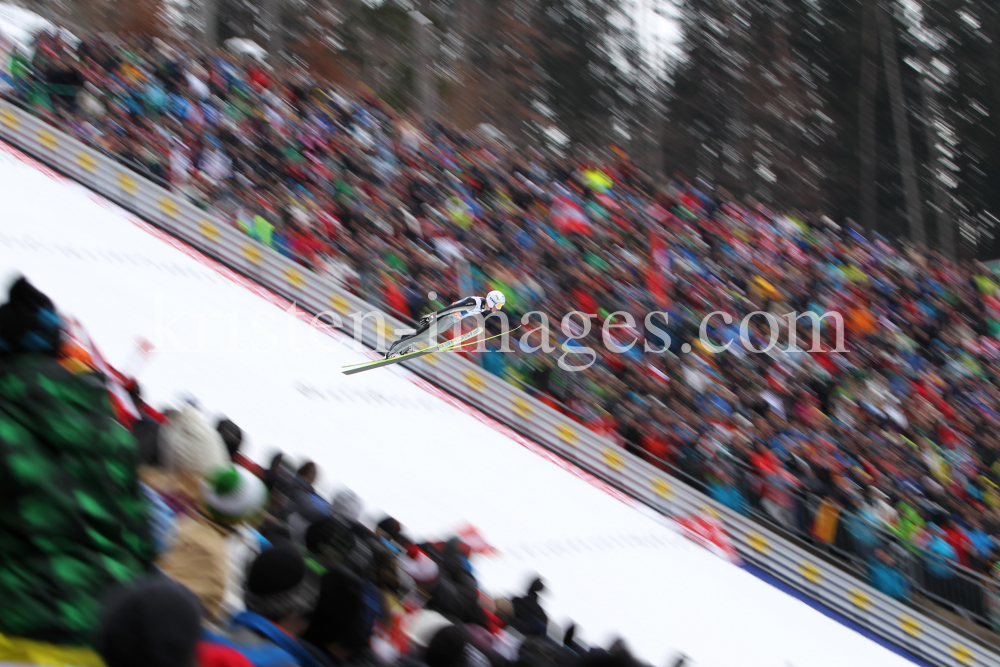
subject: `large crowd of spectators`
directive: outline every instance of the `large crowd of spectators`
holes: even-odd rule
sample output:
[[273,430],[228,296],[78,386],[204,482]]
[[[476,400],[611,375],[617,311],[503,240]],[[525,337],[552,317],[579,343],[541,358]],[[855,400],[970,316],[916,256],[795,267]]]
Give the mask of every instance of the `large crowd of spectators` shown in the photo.
[[540,599],[546,589],[541,579],[531,581],[521,596],[492,598],[479,588],[472,562],[491,548],[474,532],[416,544],[398,521],[388,516],[369,524],[362,500],[347,488],[326,499],[315,490],[319,468],[309,460],[294,466],[280,453],[264,469],[240,453],[244,432],[230,420],[221,419],[213,429],[193,400],[161,413],[144,402],[136,384],[103,363],[88,342],[60,316],[51,300],[21,277],[0,309],[0,600],[0,662],[72,667],[389,667],[643,667],[620,640],[606,650],[582,644],[572,628],[552,627]]
[[[993,624],[997,610],[991,582],[1000,552],[1000,411],[996,338],[1000,331],[1000,302],[994,277],[979,263],[951,261],[928,249],[900,245],[817,213],[781,212],[679,176],[652,178],[612,146],[601,161],[572,160],[401,115],[370,95],[349,93],[300,70],[275,73],[259,61],[153,40],[86,37],[75,48],[44,34],[30,59],[14,53],[6,70],[12,94],[39,113],[182,193],[249,235],[405,319],[416,317],[467,294],[503,290],[511,316],[545,312],[554,324],[571,310],[597,315],[598,326],[566,350],[529,353],[542,339],[539,331],[508,352],[470,353],[485,369],[518,385],[633,453],[688,479],[734,510],[754,515],[850,558],[877,587],[903,600],[919,594]],[[758,310],[779,316],[780,343],[763,354],[749,351],[738,342],[742,317]],[[840,351],[833,319],[823,321],[820,345],[814,349],[809,320],[790,326],[784,314],[837,312],[843,319],[845,347]],[[631,325],[615,330],[615,344],[637,343],[624,354],[608,349],[598,325],[609,317]],[[701,323],[716,310],[733,315],[731,326],[717,314],[704,329],[711,341],[736,340],[726,353],[715,353],[700,337]],[[769,324],[759,315],[743,331],[758,351],[769,341]],[[577,372],[564,366],[586,360],[583,345],[597,352],[593,365]],[[558,345],[568,333],[552,327]]]

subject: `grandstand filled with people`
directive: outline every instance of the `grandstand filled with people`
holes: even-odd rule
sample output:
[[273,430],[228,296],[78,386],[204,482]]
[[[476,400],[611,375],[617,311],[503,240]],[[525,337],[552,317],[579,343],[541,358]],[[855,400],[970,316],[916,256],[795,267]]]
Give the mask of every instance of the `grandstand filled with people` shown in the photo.
[[[979,263],[950,261],[930,249],[897,243],[816,212],[783,211],[715,189],[710,182],[643,173],[619,150],[590,161],[568,159],[400,115],[374,97],[334,87],[303,72],[279,79],[258,61],[153,40],[84,37],[76,45],[42,33],[32,59],[14,52],[7,72],[11,99],[218,215],[244,233],[403,319],[415,319],[478,290],[502,290],[511,320],[551,324],[501,350],[462,353],[621,447],[702,490],[722,504],[826,550],[883,592],[902,601],[923,600],[1000,631],[1000,610],[993,581],[1000,573],[1000,297],[994,276]],[[318,467],[288,454],[254,463],[240,453],[241,428],[227,420],[213,428],[197,405],[147,406],[132,379],[117,377],[138,417],[109,401],[92,358],[67,348],[67,327],[48,298],[21,280],[0,311],[0,474],[1,598],[0,634],[31,655],[75,665],[171,664],[296,665],[409,663],[437,666],[635,662],[622,644],[600,649],[550,637],[536,580],[516,599],[491,599],[472,574],[475,552],[455,535],[416,545],[393,518],[362,524],[360,500],[349,492],[325,499],[314,490]],[[573,310],[597,317],[589,331],[558,323]],[[547,332],[555,352],[528,352]],[[603,322],[625,325],[602,336]]]

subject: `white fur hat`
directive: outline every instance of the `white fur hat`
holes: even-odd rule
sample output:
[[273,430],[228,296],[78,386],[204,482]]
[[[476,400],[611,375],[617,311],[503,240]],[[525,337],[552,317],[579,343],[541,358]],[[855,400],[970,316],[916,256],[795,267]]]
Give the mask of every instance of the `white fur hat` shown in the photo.
[[160,430],[159,437],[159,457],[163,467],[170,471],[181,471],[190,472],[203,476],[216,469],[230,464],[225,446],[220,434],[208,424],[195,407],[187,405],[179,412],[174,414]]

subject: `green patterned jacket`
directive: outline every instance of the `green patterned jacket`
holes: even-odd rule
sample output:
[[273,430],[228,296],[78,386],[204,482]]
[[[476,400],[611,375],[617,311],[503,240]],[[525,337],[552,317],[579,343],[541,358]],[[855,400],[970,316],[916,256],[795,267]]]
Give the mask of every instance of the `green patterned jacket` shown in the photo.
[[152,558],[146,502],[139,489],[137,477],[137,444],[129,432],[115,421],[102,376],[91,374],[74,375],[52,358],[39,355],[20,355],[0,360],[0,634],[65,645],[90,645],[99,619],[100,598],[112,584],[133,580],[147,570]]

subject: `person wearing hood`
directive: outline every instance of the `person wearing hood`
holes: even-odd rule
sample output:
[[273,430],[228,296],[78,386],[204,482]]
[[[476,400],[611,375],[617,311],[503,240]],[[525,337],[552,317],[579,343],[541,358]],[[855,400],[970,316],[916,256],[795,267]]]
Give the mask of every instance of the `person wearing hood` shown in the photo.
[[[485,626],[486,619],[483,611],[479,604],[479,596],[478,585],[467,557],[469,550],[457,537],[446,542],[440,553],[439,569],[446,584],[444,588],[439,584],[438,590],[448,589],[450,600],[448,609],[441,608],[442,613],[449,613],[461,622]],[[436,608],[434,595],[432,597],[428,607]]]
[[926,548],[928,553],[925,562],[925,567],[928,574],[940,580],[953,578],[954,572],[952,562],[956,561],[958,554],[952,545],[947,541],[945,532],[938,526],[930,523],[930,538]]
[[876,548],[872,557],[869,561],[869,568],[868,577],[874,588],[887,595],[899,601],[907,602],[910,598],[910,585],[906,578],[895,564],[895,560],[889,552],[882,548]]
[[44,662],[51,665],[71,664],[81,667],[100,664],[90,645],[99,616],[99,599],[110,586],[139,578],[150,568],[153,554],[145,500],[137,476],[138,446],[132,435],[114,419],[105,378],[94,371],[74,373],[58,361],[63,338],[62,321],[51,300],[22,277],[10,289],[8,302],[0,307],[0,503],[6,509],[0,516],[0,602],[0,662]]
[[548,627],[548,618],[539,601],[539,594],[546,589],[541,578],[536,578],[530,583],[525,596],[515,598],[511,601],[513,606],[514,616],[511,626],[523,635],[527,636],[538,635],[545,635]]
[[140,470],[142,480],[159,494],[171,509],[179,514],[197,516],[202,492],[201,482],[208,475],[227,466],[229,459],[221,435],[207,423],[199,410],[194,405],[186,404],[180,410],[166,411],[167,421],[158,429],[157,462],[155,466],[144,465]]

